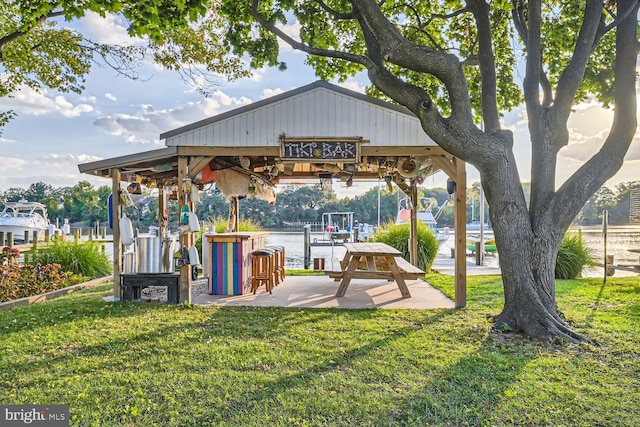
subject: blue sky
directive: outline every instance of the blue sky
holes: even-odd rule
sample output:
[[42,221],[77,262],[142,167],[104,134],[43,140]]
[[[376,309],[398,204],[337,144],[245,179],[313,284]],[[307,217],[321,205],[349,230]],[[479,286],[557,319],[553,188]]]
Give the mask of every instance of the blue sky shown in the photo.
[[[283,72],[269,68],[254,71],[251,77],[228,83],[221,78],[219,87],[211,97],[205,98],[183,82],[177,73],[162,70],[151,63],[138,70],[143,80],[133,81],[118,75],[111,69],[95,67],[87,79],[85,92],[81,95],[51,91],[37,93],[25,88],[13,98],[0,99],[0,109],[13,109],[20,115],[4,128],[0,143],[4,159],[0,179],[0,191],[12,187],[27,187],[32,183],[42,181],[57,187],[74,185],[81,180],[87,180],[96,185],[110,185],[108,180],[79,174],[77,164],[164,147],[158,137],[161,133],[315,81],[314,71],[304,64],[305,55],[284,47],[281,56],[289,68]],[[572,142],[560,152],[558,179],[559,184],[602,145],[613,114],[593,104],[584,104],[577,107],[569,123]],[[135,42],[127,37],[123,23],[112,17],[105,19],[90,15],[74,25],[94,40],[104,42]],[[520,108],[505,115],[503,124],[514,131],[516,156],[523,182],[530,178],[530,150],[524,110]],[[640,158],[640,145],[636,139],[632,145],[622,170],[607,184],[613,187],[616,183],[639,179],[636,169]],[[333,186],[340,197],[366,191],[374,184],[356,183],[348,191],[340,185]],[[362,92],[368,83],[366,76],[358,76],[341,85]],[[428,186],[444,186],[446,178],[443,174],[436,174],[424,183]],[[469,184],[478,179],[477,174],[469,165],[468,170]],[[294,24],[286,30],[296,29]]]

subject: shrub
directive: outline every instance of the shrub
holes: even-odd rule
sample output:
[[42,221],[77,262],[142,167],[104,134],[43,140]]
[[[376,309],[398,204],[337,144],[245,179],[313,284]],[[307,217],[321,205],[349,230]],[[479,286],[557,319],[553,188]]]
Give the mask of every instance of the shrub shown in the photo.
[[[409,241],[410,233],[410,228],[409,224],[403,224],[387,223],[382,227],[381,231],[374,235],[374,240],[385,243],[395,248],[401,252],[404,259],[410,261]],[[425,224],[418,222],[417,232],[418,242],[418,267],[428,272],[435,259],[439,246],[434,233]]]
[[32,255],[28,258],[32,264],[39,264],[43,265],[52,264],[59,264],[63,271],[81,275],[92,279],[112,274],[113,270],[113,265],[106,253],[102,252],[98,244],[90,241],[86,242],[54,240],[51,245],[40,248]]
[[59,264],[52,264],[40,266],[26,265],[21,267],[17,264],[9,264],[7,265],[0,265],[0,302],[8,301],[39,294],[66,287],[84,281],[83,277],[65,273]]
[[555,279],[574,279],[578,277],[585,266],[589,266],[594,264],[593,254],[592,250],[585,245],[580,234],[575,234],[567,233],[564,237],[558,252],[556,261],[555,274]]

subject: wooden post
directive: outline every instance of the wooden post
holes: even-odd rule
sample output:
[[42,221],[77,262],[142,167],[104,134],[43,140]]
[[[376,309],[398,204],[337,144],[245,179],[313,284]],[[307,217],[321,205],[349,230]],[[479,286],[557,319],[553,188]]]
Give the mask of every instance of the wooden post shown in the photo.
[[163,186],[158,185],[158,217],[160,228],[160,236],[164,239],[167,235],[168,230],[169,232],[168,225],[168,220],[167,223],[167,227],[163,227],[163,219],[164,213],[167,207],[167,195]]
[[420,208],[417,195],[417,183],[415,179],[412,179],[410,185],[410,200],[412,208],[411,210],[410,225],[410,237],[409,241],[410,259],[411,264],[417,267],[418,265],[418,243],[417,220],[417,213]]
[[121,295],[120,277],[122,270],[121,239],[119,226],[120,212],[120,200],[119,193],[120,189],[121,171],[115,168],[111,169],[112,185],[112,200],[113,236],[113,264],[114,298],[120,299]]
[[14,245],[14,236],[13,232],[7,232],[7,246],[9,247],[13,247]]
[[466,173],[465,162],[457,158],[453,158],[456,174],[454,180],[456,184],[455,191],[455,208],[454,213],[455,235],[455,307],[458,308],[466,306],[467,269],[466,265]]
[[0,232],[0,246],[4,247],[5,243],[5,232]]
[[[178,203],[178,215],[181,215],[182,207],[186,204],[192,204],[189,202],[190,194],[183,194],[182,189],[182,181],[187,177],[188,169],[188,165],[187,158],[181,155],[178,159]],[[191,265],[184,265],[180,268],[179,289],[179,302],[186,302],[191,303]],[[189,248],[192,244],[192,233],[188,232],[180,235],[180,242],[181,248]]]

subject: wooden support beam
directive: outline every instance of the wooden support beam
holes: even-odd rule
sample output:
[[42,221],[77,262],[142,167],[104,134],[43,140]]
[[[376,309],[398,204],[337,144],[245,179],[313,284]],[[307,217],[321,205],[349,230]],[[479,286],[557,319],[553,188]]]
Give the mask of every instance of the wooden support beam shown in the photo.
[[[183,181],[188,175],[188,166],[187,157],[183,156],[179,156],[178,161],[178,185],[179,189],[178,204],[178,215],[181,215],[182,209],[185,205],[189,206],[189,194],[184,194],[182,191],[182,185]],[[179,289],[179,301],[182,303],[186,302],[191,303],[191,265],[184,265],[180,268]],[[192,244],[192,232],[188,232],[180,235],[180,244],[181,248],[189,248]]]
[[[247,147],[223,146],[181,146],[177,147],[177,151],[178,155],[187,156],[201,156],[205,157],[218,156],[255,156],[280,157],[280,145],[273,146]],[[439,146],[400,146],[396,147],[384,146],[372,146],[368,144],[362,144],[361,149],[361,155],[368,156],[451,156]]]
[[467,288],[466,246],[466,173],[465,162],[458,158],[454,158],[454,163],[456,171],[455,178],[451,178],[456,182],[455,194],[455,208],[454,212],[455,242],[455,307],[460,308],[466,306]]
[[447,156],[442,155],[438,156],[432,156],[431,159],[434,165],[444,171],[447,175],[447,176],[455,181],[456,180],[458,171],[452,161]]
[[410,237],[409,241],[410,245],[410,261],[412,265],[418,267],[418,243],[417,220],[417,214],[419,207],[417,193],[417,183],[415,179],[411,180],[410,191],[411,208],[410,227]]
[[209,162],[215,158],[212,156],[197,156],[190,160],[188,167],[189,177],[193,179]]
[[422,145],[418,146],[372,146],[364,143],[361,147],[361,155],[366,156],[443,156],[449,154],[439,146],[426,146]]
[[111,169],[110,174],[112,178],[112,204],[111,208],[112,219],[113,251],[113,284],[114,298],[120,299],[121,295],[120,276],[122,272],[121,236],[119,224],[120,216],[120,199],[119,195],[120,189],[121,171],[118,169]]
[[275,146],[255,147],[211,146],[177,146],[178,156],[201,156],[205,157],[220,156],[255,156],[280,157],[280,145]]

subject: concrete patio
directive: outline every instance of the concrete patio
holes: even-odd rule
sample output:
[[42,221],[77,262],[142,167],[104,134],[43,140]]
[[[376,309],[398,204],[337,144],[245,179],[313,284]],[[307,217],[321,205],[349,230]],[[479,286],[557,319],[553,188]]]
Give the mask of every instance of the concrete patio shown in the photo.
[[272,294],[267,293],[262,286],[255,295],[251,294],[234,296],[201,294],[194,298],[193,303],[200,305],[254,306],[306,307],[319,308],[346,308],[351,309],[374,308],[434,309],[439,308],[454,308],[454,302],[441,292],[422,280],[413,280],[405,281],[412,297],[403,299],[396,282],[384,280],[358,279],[352,280],[344,297],[335,297],[339,283],[326,276],[287,276],[281,284],[274,288]]

